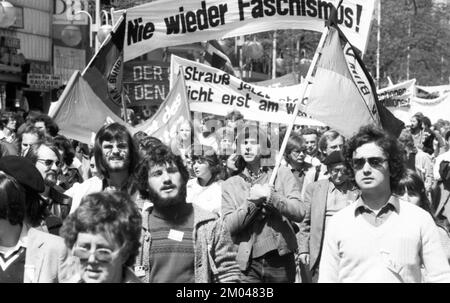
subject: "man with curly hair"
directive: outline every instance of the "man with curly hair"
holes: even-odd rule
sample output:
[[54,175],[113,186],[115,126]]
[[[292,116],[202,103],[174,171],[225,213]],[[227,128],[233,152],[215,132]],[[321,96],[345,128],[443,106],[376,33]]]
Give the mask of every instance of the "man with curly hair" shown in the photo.
[[163,144],[154,148],[138,165],[136,175],[140,194],[145,201],[142,213],[143,223],[143,236],[141,240],[141,250],[138,256],[134,272],[145,282],[158,283],[166,283],[170,282],[185,283],[239,282],[239,270],[236,260],[236,253],[233,247],[230,235],[223,221],[216,215],[200,208],[195,204],[186,202],[186,186],[189,175],[181,157],[172,153],[170,149]]
[[403,152],[398,142],[383,131],[372,126],[365,126],[347,143],[346,159],[351,162],[355,181],[361,192],[361,196],[357,200],[334,215],[330,220],[325,237],[319,272],[319,282],[381,282],[385,283],[412,282],[450,282],[450,268],[439,239],[439,232],[430,214],[419,207],[401,199],[393,194],[406,170],[403,160]]

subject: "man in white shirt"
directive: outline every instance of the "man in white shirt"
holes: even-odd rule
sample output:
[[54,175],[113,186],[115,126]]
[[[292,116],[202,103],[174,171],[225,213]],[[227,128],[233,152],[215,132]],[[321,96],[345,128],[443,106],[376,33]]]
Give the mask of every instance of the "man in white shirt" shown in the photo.
[[[386,283],[411,282],[450,282],[450,268],[441,244],[437,227],[430,214],[421,208],[399,198],[394,192],[405,171],[403,152],[397,141],[383,131],[372,126],[364,126],[349,142],[346,151],[346,158],[351,160],[355,181],[361,192],[360,198],[334,215],[330,220],[325,238],[319,271],[319,282],[382,282]],[[426,276],[422,275],[422,267]]]

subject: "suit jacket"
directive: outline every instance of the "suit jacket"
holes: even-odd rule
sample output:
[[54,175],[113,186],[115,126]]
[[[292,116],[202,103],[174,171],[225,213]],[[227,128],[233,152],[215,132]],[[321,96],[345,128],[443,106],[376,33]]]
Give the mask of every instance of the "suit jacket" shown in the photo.
[[[434,215],[438,220],[442,217],[444,209],[448,206],[446,206],[450,201],[450,189],[446,189],[443,183],[440,182],[432,189],[431,194],[431,205],[432,211]],[[450,217],[446,219],[450,222]]]
[[63,238],[37,230],[38,229],[30,228],[28,232],[28,239],[26,251],[24,281],[24,283],[56,283],[62,280],[65,272],[65,267],[68,254],[68,250],[65,245]]
[[[305,219],[300,224],[300,230],[298,234],[299,253],[308,253],[310,256],[310,269],[313,269],[317,265],[322,247],[324,236],[325,220],[329,183],[332,181],[326,180],[320,180],[308,185],[305,191],[304,202],[307,207],[306,208]],[[347,195],[348,199],[355,202],[359,195],[359,191],[355,189],[356,190],[348,190]]]

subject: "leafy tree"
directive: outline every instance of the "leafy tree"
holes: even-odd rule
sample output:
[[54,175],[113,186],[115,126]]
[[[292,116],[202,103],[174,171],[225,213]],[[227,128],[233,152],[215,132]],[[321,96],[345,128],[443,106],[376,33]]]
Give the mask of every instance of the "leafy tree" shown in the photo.
[[[409,53],[409,79],[415,78],[420,85],[436,85],[448,83],[450,57],[447,50],[450,48],[449,19],[450,8],[444,3],[437,3],[431,0],[400,1],[390,0],[381,0],[381,31],[380,54],[380,87],[386,86],[388,75],[394,83],[403,81],[407,79],[408,61],[408,51]],[[367,51],[364,60],[372,74],[375,78],[376,71],[377,25],[377,19],[374,18]]]

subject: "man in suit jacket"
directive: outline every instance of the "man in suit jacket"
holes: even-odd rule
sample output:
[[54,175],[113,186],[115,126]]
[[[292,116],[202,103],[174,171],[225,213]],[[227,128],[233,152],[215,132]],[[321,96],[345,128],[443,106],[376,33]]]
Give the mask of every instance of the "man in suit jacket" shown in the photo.
[[307,186],[304,199],[305,205],[309,206],[306,211],[305,218],[300,224],[300,232],[298,233],[299,251],[299,259],[310,271],[310,278],[313,282],[317,282],[321,252],[328,219],[338,211],[356,200],[359,195],[357,190],[350,180],[344,158],[341,151],[333,151],[323,162],[327,167],[329,178],[312,183]]
[[[26,206],[28,202],[25,187],[39,192],[44,186],[44,181],[37,169],[28,161],[20,157],[8,157],[9,166],[2,165],[0,172],[0,283],[12,283],[31,282],[48,283],[61,281],[67,273],[65,269],[68,251],[61,237],[49,234],[31,227],[26,221]],[[19,183],[12,175],[19,175],[15,170],[19,168],[27,175],[26,184]]]
[[431,192],[431,207],[435,217],[438,222],[447,228],[447,230],[450,230],[450,209],[449,205],[450,199],[450,161],[443,161],[439,163],[439,169],[440,179],[436,185]]

